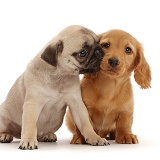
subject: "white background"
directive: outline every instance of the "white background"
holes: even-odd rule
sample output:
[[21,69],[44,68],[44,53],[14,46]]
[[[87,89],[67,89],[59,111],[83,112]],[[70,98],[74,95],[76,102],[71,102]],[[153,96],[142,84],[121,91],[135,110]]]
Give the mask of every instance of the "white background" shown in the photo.
[[[68,159],[85,158],[95,159],[99,158],[104,159],[116,158],[121,159],[160,159],[160,137],[160,124],[159,105],[160,85],[160,37],[160,9],[158,4],[158,0],[129,0],[81,0],[79,1],[73,0],[20,0],[0,0],[0,103],[3,102],[10,88],[19,75],[24,71],[28,63],[41,49],[49,40],[64,28],[73,24],[78,24],[89,28],[96,33],[101,33],[111,29],[121,29],[127,31],[139,40],[143,44],[146,58],[151,67],[152,75],[152,89],[143,90],[138,86],[132,76],[133,90],[134,88],[135,110],[134,115],[133,132],[139,136],[139,144],[133,145],[117,144],[112,141],[110,146],[104,146],[74,145],[69,144],[72,136],[64,124],[57,132],[58,139],[57,143],[39,143],[39,150],[27,151],[17,150],[18,146],[19,140],[16,140],[10,144],[0,144],[0,152],[1,158],[4,154],[5,159],[16,158],[17,159],[40,158],[55,159],[63,157]],[[155,156],[158,158],[153,158]]]

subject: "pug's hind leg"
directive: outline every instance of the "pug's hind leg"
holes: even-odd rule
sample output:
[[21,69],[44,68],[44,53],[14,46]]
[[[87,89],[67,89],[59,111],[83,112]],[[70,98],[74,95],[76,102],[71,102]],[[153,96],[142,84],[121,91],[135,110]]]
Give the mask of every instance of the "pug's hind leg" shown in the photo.
[[37,140],[40,142],[56,142],[57,140],[57,136],[56,135],[52,133],[47,133],[49,134],[44,135],[39,139]]
[[0,133],[0,142],[3,143],[9,143],[13,141],[13,136],[9,133]]

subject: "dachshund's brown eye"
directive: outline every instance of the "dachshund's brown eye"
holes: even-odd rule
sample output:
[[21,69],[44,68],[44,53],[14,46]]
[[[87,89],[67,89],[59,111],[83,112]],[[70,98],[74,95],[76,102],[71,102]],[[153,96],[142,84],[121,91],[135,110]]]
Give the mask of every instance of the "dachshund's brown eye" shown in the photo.
[[110,46],[110,44],[108,43],[103,43],[102,45],[101,43],[102,48],[109,48]]
[[129,54],[132,53],[132,49],[130,47],[126,47],[125,50],[125,52]]

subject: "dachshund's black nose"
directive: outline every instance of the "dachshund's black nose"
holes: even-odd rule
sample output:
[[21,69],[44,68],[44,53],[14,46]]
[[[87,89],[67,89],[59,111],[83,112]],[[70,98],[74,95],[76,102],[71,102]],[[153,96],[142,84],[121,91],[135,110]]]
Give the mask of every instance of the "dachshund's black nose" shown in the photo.
[[108,64],[112,67],[117,67],[120,63],[121,62],[117,59],[115,58],[111,58],[108,60]]

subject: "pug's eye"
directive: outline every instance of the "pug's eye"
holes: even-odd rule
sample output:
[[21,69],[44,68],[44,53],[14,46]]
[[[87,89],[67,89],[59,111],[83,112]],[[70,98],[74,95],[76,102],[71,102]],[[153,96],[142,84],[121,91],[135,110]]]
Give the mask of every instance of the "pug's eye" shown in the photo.
[[82,50],[79,54],[80,57],[85,57],[87,54],[88,53],[87,50]]
[[102,45],[101,43],[102,48],[109,48],[110,46],[110,44],[108,43],[103,43]]
[[129,54],[132,53],[132,49],[130,47],[126,47],[125,50],[125,52]]

